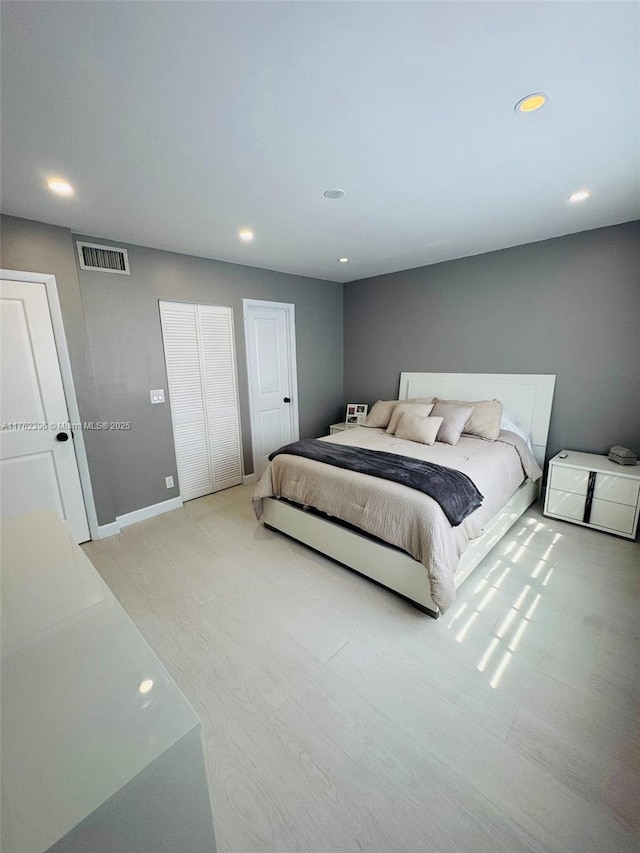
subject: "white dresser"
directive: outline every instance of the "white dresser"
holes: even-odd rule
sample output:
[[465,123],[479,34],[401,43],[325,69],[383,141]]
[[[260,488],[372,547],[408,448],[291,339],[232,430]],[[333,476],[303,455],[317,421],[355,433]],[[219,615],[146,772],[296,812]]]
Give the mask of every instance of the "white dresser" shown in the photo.
[[549,461],[549,471],[544,511],[544,515],[565,520],[632,539],[636,536],[640,507],[640,465],[623,466],[609,460],[606,456],[572,451],[568,451],[565,459],[557,455]]
[[52,511],[43,511],[2,523],[2,853],[178,853],[215,853],[215,842],[199,724],[196,714],[66,528]]

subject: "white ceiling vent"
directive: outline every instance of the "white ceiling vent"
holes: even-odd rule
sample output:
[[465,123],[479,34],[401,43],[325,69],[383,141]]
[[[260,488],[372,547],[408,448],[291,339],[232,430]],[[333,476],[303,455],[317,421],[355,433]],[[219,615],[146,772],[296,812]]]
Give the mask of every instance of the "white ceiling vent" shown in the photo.
[[109,246],[77,241],[77,247],[80,265],[81,269],[128,275],[130,272],[127,251]]

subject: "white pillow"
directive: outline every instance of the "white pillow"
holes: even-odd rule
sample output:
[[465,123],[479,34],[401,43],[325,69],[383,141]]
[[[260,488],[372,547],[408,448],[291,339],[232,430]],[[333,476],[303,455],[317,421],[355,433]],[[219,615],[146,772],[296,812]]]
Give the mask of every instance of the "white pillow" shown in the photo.
[[526,443],[531,451],[533,453],[532,440],[532,434],[521,427],[516,415],[508,411],[503,411],[499,429],[512,432],[522,438]]
[[441,417],[430,417],[413,414],[409,412],[405,412],[400,418],[395,431],[395,437],[428,445],[433,445],[443,420]]

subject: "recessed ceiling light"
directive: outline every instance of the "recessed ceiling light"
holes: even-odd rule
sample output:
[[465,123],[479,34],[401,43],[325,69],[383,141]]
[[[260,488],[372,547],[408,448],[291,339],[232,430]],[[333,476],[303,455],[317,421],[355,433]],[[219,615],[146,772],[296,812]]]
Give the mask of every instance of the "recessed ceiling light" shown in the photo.
[[332,199],[337,199],[341,198],[345,195],[345,191],[339,188],[330,189],[326,190],[323,194],[325,198]]
[[583,201],[589,198],[591,193],[587,190],[581,190],[573,193],[568,196],[568,201],[575,204]]
[[152,679],[146,679],[141,682],[139,688],[139,692],[144,695],[149,692],[153,688],[154,682]]
[[251,242],[254,238],[254,233],[251,229],[245,228],[238,231],[238,236],[241,240],[245,242]]
[[349,260],[350,259],[346,257],[342,257],[337,260],[341,263],[347,263]]
[[530,113],[536,111],[545,105],[549,99],[549,97],[546,93],[540,92],[533,93],[521,99],[515,106],[515,111],[522,113]]
[[73,187],[64,179],[57,177],[54,177],[47,179],[46,183],[48,188],[53,192],[60,195],[67,196],[73,195]]

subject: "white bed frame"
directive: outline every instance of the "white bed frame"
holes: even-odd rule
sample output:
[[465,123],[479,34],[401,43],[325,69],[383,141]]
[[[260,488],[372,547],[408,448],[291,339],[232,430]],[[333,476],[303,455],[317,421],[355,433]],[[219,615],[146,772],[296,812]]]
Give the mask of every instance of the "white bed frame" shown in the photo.
[[[424,565],[405,552],[323,517],[276,498],[265,498],[263,502],[263,521],[265,525],[286,534],[409,599],[418,608],[437,618],[439,611],[430,594],[429,582]],[[399,400],[435,396],[445,399],[468,400],[499,399],[506,410],[515,415],[520,424],[532,433],[534,454],[541,468],[544,464],[555,381],[555,375],[401,373]],[[470,541],[460,560],[454,581],[456,589],[539,496],[539,484],[527,480],[488,523],[482,536]]]

